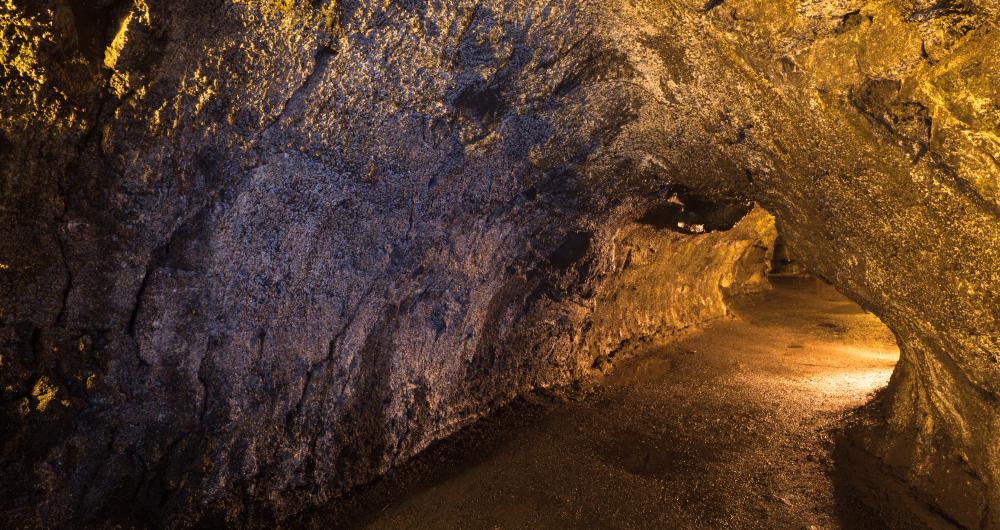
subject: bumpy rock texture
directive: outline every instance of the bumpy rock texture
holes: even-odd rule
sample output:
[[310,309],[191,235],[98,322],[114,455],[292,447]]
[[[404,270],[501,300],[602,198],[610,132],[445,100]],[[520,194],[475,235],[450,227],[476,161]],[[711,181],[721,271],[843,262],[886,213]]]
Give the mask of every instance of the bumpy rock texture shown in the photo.
[[918,518],[975,528],[1000,527],[1000,162],[1000,4],[993,1],[728,0],[427,2],[263,0],[1,0],[0,5],[0,227],[0,357],[2,472],[0,515],[26,525],[142,517],[165,524],[260,524],[329,501],[528,389],[576,382],[632,341],[664,336],[724,313],[723,292],[759,288],[775,230],[754,200],[776,214],[783,236],[809,266],[884,320],[898,336],[904,355],[892,382],[883,419],[857,435],[857,443]]

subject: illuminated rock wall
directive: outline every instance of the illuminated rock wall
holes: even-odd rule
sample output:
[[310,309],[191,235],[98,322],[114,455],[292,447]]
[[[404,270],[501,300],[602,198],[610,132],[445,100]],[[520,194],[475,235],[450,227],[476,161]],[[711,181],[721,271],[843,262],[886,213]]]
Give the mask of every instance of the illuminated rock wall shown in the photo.
[[721,292],[757,288],[774,229],[760,211],[746,215],[753,199],[777,214],[779,226],[804,261],[894,328],[904,350],[882,425],[859,439],[890,475],[915,489],[918,507],[970,527],[996,527],[1000,454],[996,453],[1000,223],[998,219],[996,3],[724,1],[404,2],[7,0],[0,5],[3,102],[0,108],[0,371],[4,477],[0,514],[41,524],[113,515],[158,517],[170,524],[264,522],[328,501],[527,389],[573,382],[629,341],[662,336],[724,313]]

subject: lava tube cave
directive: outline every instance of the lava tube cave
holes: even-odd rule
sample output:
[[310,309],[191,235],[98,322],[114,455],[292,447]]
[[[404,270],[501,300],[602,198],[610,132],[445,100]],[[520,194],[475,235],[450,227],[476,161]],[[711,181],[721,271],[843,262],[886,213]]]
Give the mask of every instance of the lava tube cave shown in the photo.
[[0,528],[581,528],[1000,529],[1000,52],[1000,0],[399,0],[0,0]]

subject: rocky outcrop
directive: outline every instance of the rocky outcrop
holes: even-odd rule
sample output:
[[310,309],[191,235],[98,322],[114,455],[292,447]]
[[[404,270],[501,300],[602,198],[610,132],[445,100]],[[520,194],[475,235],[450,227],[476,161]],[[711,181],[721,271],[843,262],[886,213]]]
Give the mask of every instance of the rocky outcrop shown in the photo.
[[25,525],[142,516],[167,524],[262,524],[329,501],[527,389],[571,383],[627,342],[663,335],[723,314],[722,292],[757,287],[774,230],[760,211],[748,213],[754,200],[775,213],[784,236],[806,263],[887,323],[900,339],[904,355],[892,383],[885,418],[862,444],[887,473],[909,486],[927,518],[972,527],[1000,526],[996,356],[1000,355],[1000,208],[998,194],[996,2],[721,1],[428,3],[367,1],[123,0],[6,0],[0,6],[3,102],[0,108],[0,373],[4,477],[1,514]]

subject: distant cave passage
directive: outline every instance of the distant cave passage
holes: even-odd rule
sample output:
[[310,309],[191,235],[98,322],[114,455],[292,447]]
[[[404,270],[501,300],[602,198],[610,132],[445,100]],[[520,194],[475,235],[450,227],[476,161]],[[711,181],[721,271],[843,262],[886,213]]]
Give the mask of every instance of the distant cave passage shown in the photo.
[[[424,453],[391,480],[353,500],[357,510],[348,515],[376,528],[392,528],[416,521],[447,527],[515,527],[624,526],[676,528],[740,527],[751,521],[764,528],[859,527],[877,518],[858,498],[855,456],[846,433],[876,403],[900,356],[893,333],[879,320],[810,272],[780,235],[773,254],[757,251],[752,235],[765,234],[772,218],[760,208],[746,211],[724,229],[720,216],[700,216],[674,203],[646,214],[620,243],[619,251],[631,252],[663,241],[663,262],[654,257],[635,258],[614,280],[613,294],[598,302],[595,327],[615,337],[638,331],[659,312],[674,312],[674,317],[659,315],[660,322],[676,323],[676,307],[650,302],[672,284],[690,283],[696,300],[735,269],[771,268],[766,289],[748,293],[734,287],[725,297],[729,318],[715,318],[703,331],[642,342],[629,355],[608,356],[615,341],[606,342],[592,368],[604,373],[588,398],[567,400],[547,390],[516,400],[497,414]],[[593,235],[572,233],[549,259],[568,270],[592,246]],[[679,235],[676,223],[711,226],[713,230]]]

